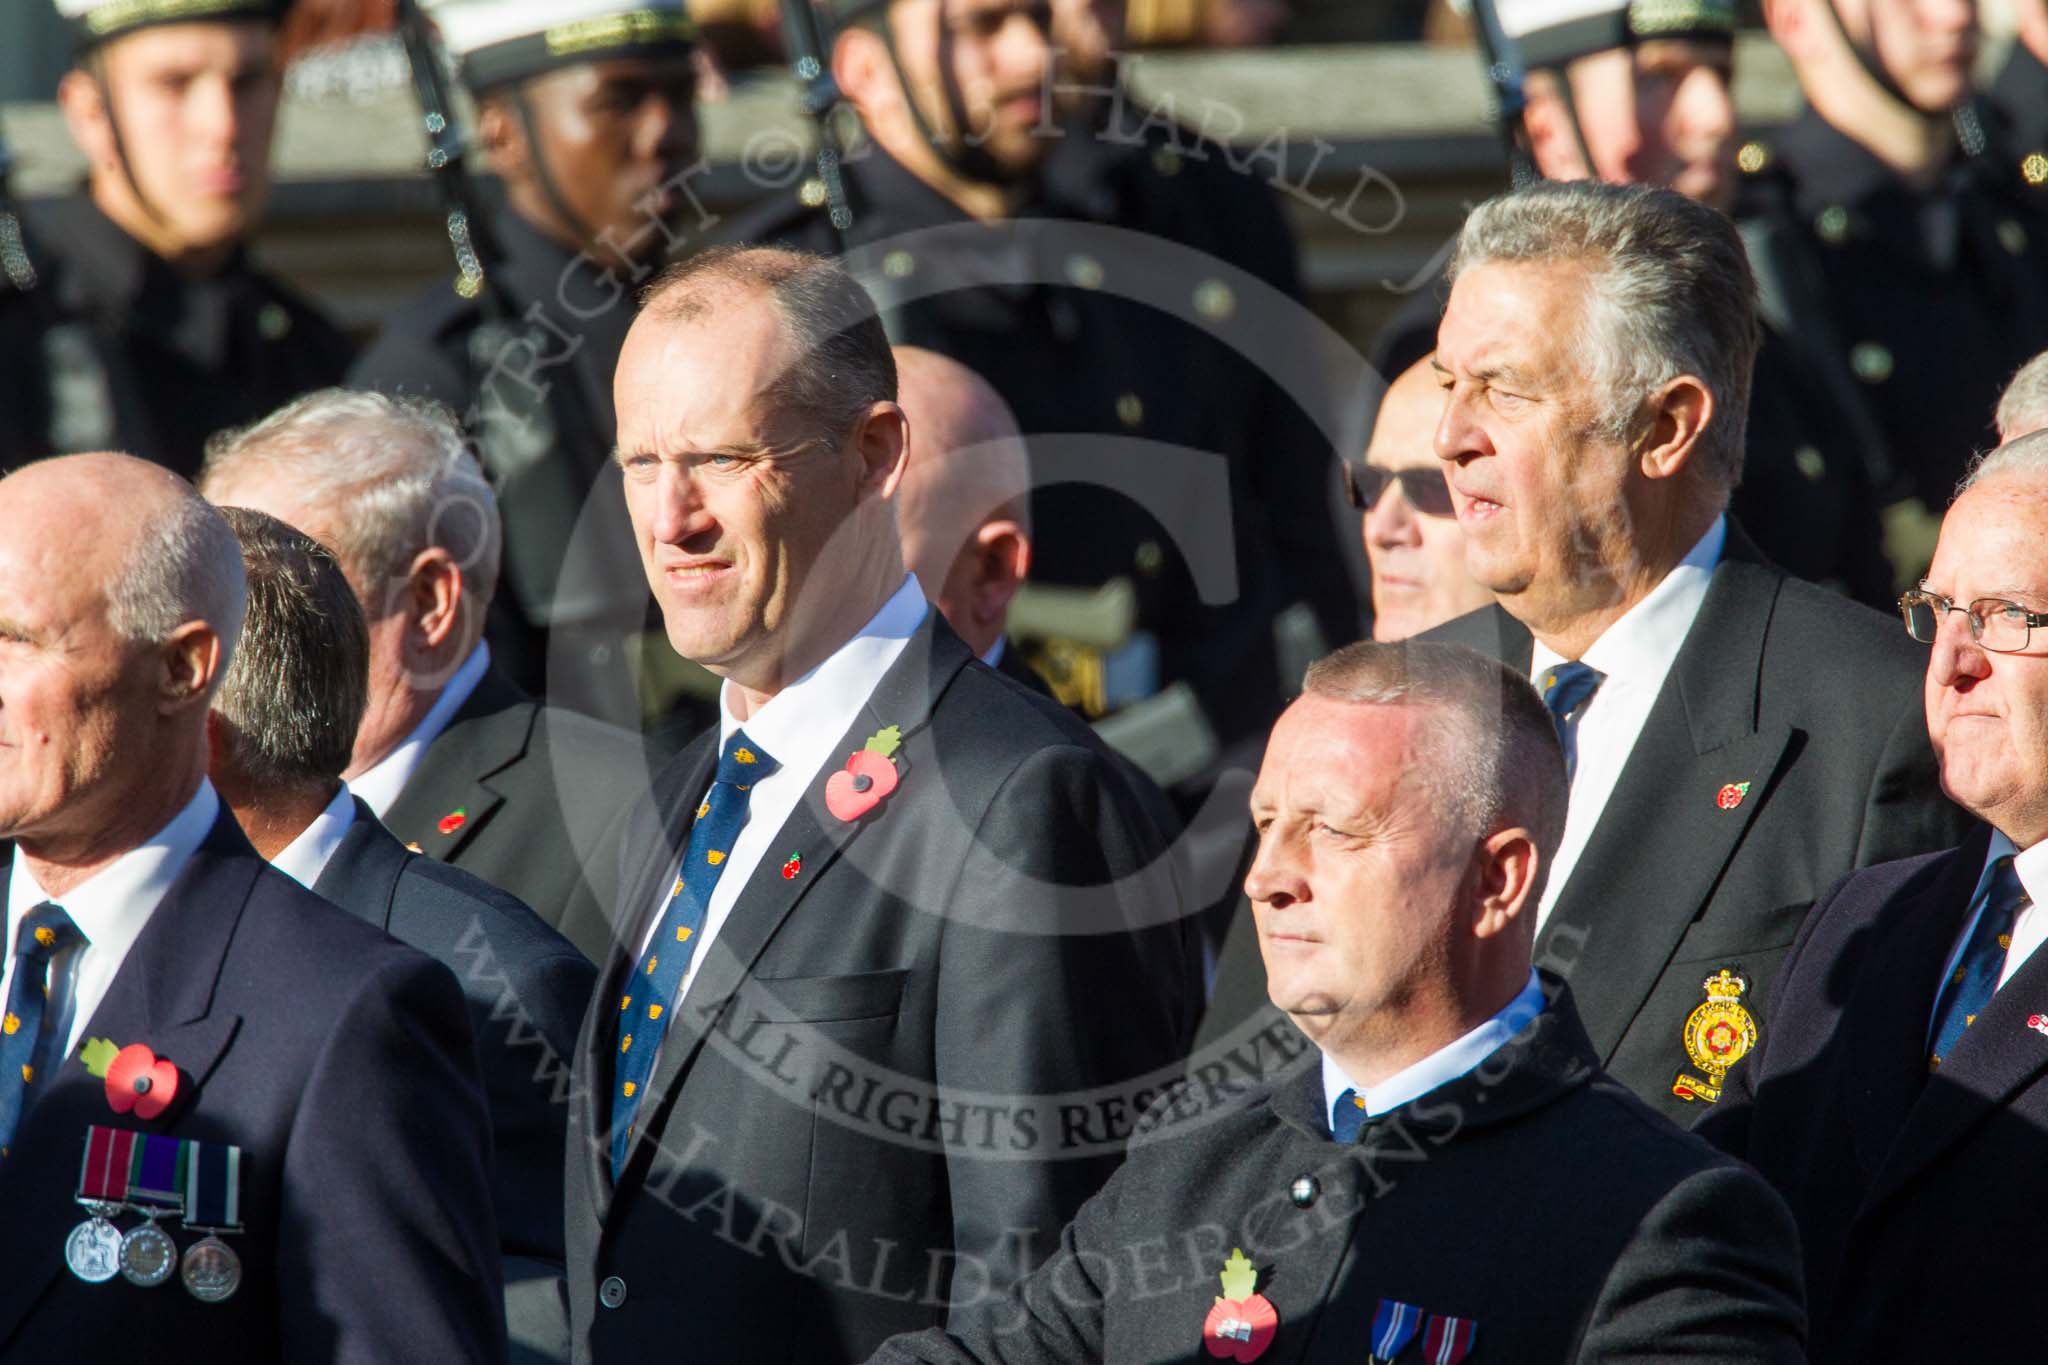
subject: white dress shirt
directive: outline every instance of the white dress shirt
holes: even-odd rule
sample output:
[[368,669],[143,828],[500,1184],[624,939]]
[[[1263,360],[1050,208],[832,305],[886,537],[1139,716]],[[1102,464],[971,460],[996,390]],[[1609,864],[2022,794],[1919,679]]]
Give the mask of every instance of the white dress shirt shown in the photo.
[[1355,1085],[1328,1054],[1322,1055],[1322,1075],[1327,1115],[1334,1130],[1339,1099],[1347,1089],[1365,1098],[1364,1112],[1368,1118],[1387,1113],[1471,1072],[1525,1027],[1546,1007],[1539,977],[1533,967],[1524,988],[1502,1011],[1450,1044],[1398,1072],[1370,1090]]
[[2002,988],[2048,937],[2048,913],[2042,912],[2042,901],[2048,898],[2048,842],[2038,843],[2023,852],[2004,833],[1993,830],[1982,870],[1971,895],[1971,910],[1945,964],[1942,981],[1952,975],[1984,909],[1993,864],[2002,857],[2014,857],[2014,869],[2029,899],[2016,917],[1997,987]]
[[[1547,920],[1595,829],[1705,598],[1712,573],[1722,555],[1726,537],[1726,517],[1718,517],[1706,533],[1650,593],[1604,631],[1583,656],[1583,662],[1605,675],[1598,689],[1573,720],[1576,760],[1564,832],[1537,912],[1539,929]],[[1531,679],[1541,691],[1543,677],[1564,658],[1538,641],[1533,646]]]
[[[884,673],[895,663],[930,608],[915,577],[907,574],[901,587],[854,636],[810,672],[786,686],[742,723],[731,712],[732,683],[720,689],[720,749],[738,729],[779,764],[775,773],[751,783],[746,821],[731,849],[710,900],[691,963],[677,993],[685,993],[738,898],[759,865],[769,856],[782,827],[805,793],[829,767],[842,768],[849,755],[838,747]],[[665,880],[639,948],[644,958],[674,882],[674,873]],[[672,834],[686,840],[686,828]]]
[[271,860],[273,866],[310,891],[351,826],[355,817],[354,794],[344,781],[335,797],[310,824]]
[[482,680],[490,663],[488,644],[480,642],[454,673],[428,713],[397,747],[353,780],[353,790],[381,820],[421,765],[428,747],[442,733]]
[[[49,897],[34,880],[18,850],[12,860],[7,891],[6,967],[0,977],[0,1001],[12,987],[15,942],[23,918],[38,902],[53,901],[65,910],[85,938],[84,944],[57,955],[51,962],[51,1005],[61,1011],[60,1018],[45,1018],[45,1026],[63,1029],[65,1056],[77,1048],[81,1034],[105,996],[121,966],[168,889],[211,830],[221,805],[209,781],[203,778],[196,793],[166,826],[60,897]],[[56,989],[68,978],[69,990]],[[119,1046],[136,1040],[113,1039]]]

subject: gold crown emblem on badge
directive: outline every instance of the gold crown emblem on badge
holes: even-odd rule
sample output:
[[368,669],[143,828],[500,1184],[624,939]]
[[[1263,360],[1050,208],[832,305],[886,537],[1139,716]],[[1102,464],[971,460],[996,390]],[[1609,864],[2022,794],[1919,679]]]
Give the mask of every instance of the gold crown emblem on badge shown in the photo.
[[1681,1037],[1688,1057],[1701,1074],[1682,1072],[1673,1081],[1672,1094],[1683,1101],[1717,1103],[1727,1071],[1755,1047],[1759,1030],[1755,1018],[1740,1000],[1750,986],[1746,978],[1729,968],[1723,968],[1702,982],[1706,998],[1686,1019]]

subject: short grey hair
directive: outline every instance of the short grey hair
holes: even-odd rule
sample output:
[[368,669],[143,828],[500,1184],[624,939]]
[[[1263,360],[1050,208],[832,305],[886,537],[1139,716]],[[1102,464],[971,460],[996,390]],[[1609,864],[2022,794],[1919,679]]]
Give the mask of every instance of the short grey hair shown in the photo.
[[227,759],[245,780],[264,791],[334,781],[345,771],[368,699],[369,638],[362,611],[337,559],[316,541],[272,516],[251,509],[228,507],[221,514],[238,538],[247,576],[249,605],[241,644],[212,707],[230,724],[222,736]]
[[1430,752],[1415,754],[1408,768],[1462,834],[1477,839],[1511,823],[1529,828],[1539,851],[1539,876],[1544,878],[1562,837],[1569,787],[1554,719],[1527,678],[1465,646],[1421,640],[1382,643],[1368,641],[1347,645],[1313,664],[1304,675],[1305,694],[1353,704],[1427,706],[1437,711],[1425,731]]
[[707,286],[725,284],[767,292],[798,359],[769,385],[766,399],[810,428],[814,436],[837,444],[849,438],[856,423],[878,402],[895,402],[898,396],[898,373],[892,348],[871,296],[843,265],[832,258],[787,248],[732,245],[709,249],[668,268],[642,292],[642,313],[658,320],[691,321],[708,315]]
[[204,619],[222,643],[222,666],[211,684],[216,691],[235,654],[246,607],[246,588],[240,551],[234,534],[216,509],[179,479],[179,490],[160,515],[148,522],[126,554],[122,567],[106,588],[106,618],[110,629],[124,640],[147,645],[161,644],[183,624]]
[[1602,435],[1623,442],[1636,431],[1644,402],[1658,386],[1687,373],[1703,381],[1715,400],[1716,412],[1700,439],[1702,469],[1724,497],[1741,481],[1754,365],[1762,336],[1755,279],[1740,236],[1728,218],[1671,190],[1577,181],[1542,183],[1488,199],[1467,217],[1448,271],[1451,280],[1480,264],[1571,262],[1586,268],[1591,284],[1582,316],[1582,341],[1590,354],[1595,380],[1608,405]]
[[2000,440],[2007,442],[2048,427],[2048,351],[2044,351],[2022,365],[2008,383],[1998,403],[1995,420]]
[[248,427],[221,433],[209,441],[199,487],[210,494],[247,476],[286,478],[297,502],[331,513],[335,552],[366,591],[408,577],[413,558],[426,549],[440,547],[462,568],[466,595],[487,606],[498,585],[502,533],[496,499],[453,413],[444,405],[424,398],[329,387],[300,398]]
[[1972,463],[1957,489],[1958,497],[1990,479],[2010,475],[2048,479],[2048,428],[2024,434],[1978,456]]

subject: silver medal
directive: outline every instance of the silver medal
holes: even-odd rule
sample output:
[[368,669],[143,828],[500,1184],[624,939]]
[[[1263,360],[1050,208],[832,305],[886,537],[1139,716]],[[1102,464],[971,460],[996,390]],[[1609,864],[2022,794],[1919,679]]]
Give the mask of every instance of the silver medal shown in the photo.
[[129,1282],[143,1287],[152,1287],[164,1283],[177,1268],[178,1254],[175,1242],[152,1222],[146,1222],[128,1231],[122,1238],[120,1246],[120,1272]]
[[96,1216],[76,1226],[68,1236],[65,1248],[67,1267],[80,1279],[90,1283],[102,1283],[111,1279],[121,1268],[122,1237],[118,1230],[103,1217]]
[[195,1298],[208,1303],[218,1303],[232,1296],[241,1284],[242,1270],[238,1257],[228,1245],[215,1236],[208,1235],[188,1248],[183,1256],[181,1273],[184,1285]]

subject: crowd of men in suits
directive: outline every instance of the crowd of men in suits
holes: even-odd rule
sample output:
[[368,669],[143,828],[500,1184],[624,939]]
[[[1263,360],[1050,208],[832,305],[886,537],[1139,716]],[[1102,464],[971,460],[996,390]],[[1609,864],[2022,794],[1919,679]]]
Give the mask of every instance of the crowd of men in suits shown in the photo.
[[[65,105],[93,166],[69,212],[127,246],[63,258],[63,287],[131,290],[125,336],[34,313],[44,406],[11,406],[0,507],[0,776],[7,946],[0,986],[0,1360],[934,1362],[1862,1361],[2026,1358],[2047,1326],[2036,1205],[2048,1119],[2048,925],[2048,600],[2048,355],[1886,431],[1905,444],[1915,491],[1937,534],[1892,619],[1785,567],[1739,513],[1757,462],[1800,463],[1775,423],[1834,360],[1776,321],[1721,183],[1696,167],[1609,163],[1613,84],[1711,76],[1724,6],[1617,7],[1534,94],[1528,134],[1553,176],[1473,208],[1427,304],[1425,352],[1390,375],[1363,461],[1343,464],[1374,613],[1294,679],[1266,641],[1286,602],[1341,630],[1344,569],[1312,439],[1330,415],[1297,403],[1301,337],[1258,331],[1293,264],[1257,210],[1169,227],[1191,183],[1238,203],[1156,123],[1052,158],[1025,133],[1049,15],[1023,0],[854,0],[832,60],[881,149],[858,175],[879,208],[841,257],[803,247],[818,221],[779,205],[721,245],[631,239],[693,148],[694,35],[680,4],[435,5],[509,196],[512,297],[540,308],[572,277],[615,300],[552,361],[539,313],[444,298],[400,320],[346,386],[284,340],[304,319],[243,258],[274,4],[243,0],[58,0],[83,34]],[[1813,99],[1819,121],[1878,110],[1878,160],[1929,133],[1954,15],[1897,0],[1766,4],[1803,77],[1867,84]],[[1013,228],[1091,210],[1217,262],[1191,318],[1109,297],[1070,257],[970,288],[959,273],[1063,239]],[[1136,568],[1136,635],[1098,650],[1026,654],[1012,630],[1023,583]],[[1171,677],[1210,762],[1170,793],[1096,714]],[[704,711],[606,706],[659,651],[713,679]],[[1935,191],[1939,265],[1970,279],[1971,213],[2023,211],[1974,180]],[[1214,534],[1243,572],[1234,604],[1198,591],[1209,497],[1238,514]],[[1108,471],[1082,497],[1043,499],[1042,432]],[[157,134],[247,167],[188,194]],[[1163,485],[1192,491],[1142,525],[1105,509]],[[1227,449],[1213,488],[1189,443],[1188,422]],[[1128,111],[1103,88],[1073,119],[1112,128]],[[130,134],[152,99],[191,123]],[[207,351],[222,384],[179,403]],[[1874,208],[1835,247],[1897,226]],[[1119,483],[1133,450],[1162,466]]]

